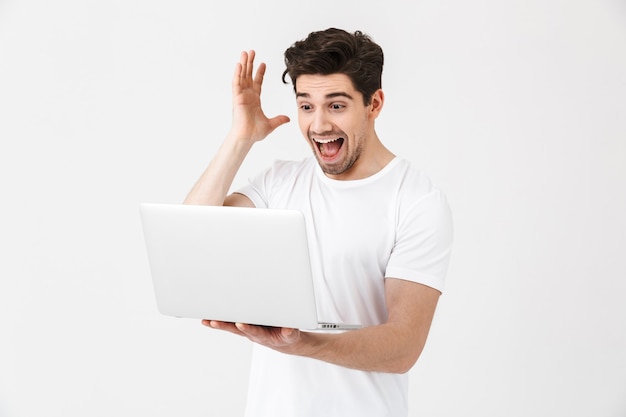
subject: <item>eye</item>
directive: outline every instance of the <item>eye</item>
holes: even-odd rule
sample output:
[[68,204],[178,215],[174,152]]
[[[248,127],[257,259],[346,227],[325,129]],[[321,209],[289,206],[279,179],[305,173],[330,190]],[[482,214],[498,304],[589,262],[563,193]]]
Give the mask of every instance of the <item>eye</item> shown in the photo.
[[299,107],[300,109],[304,111],[308,111],[312,109],[312,106],[308,104],[301,104]]
[[344,104],[338,103],[334,103],[330,105],[330,109],[335,111],[339,111],[344,109],[346,107]]

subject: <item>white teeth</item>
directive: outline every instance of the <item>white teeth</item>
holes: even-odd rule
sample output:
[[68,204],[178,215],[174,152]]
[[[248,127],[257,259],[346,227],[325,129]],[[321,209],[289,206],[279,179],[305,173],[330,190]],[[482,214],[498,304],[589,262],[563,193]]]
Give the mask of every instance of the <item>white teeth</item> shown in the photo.
[[319,143],[324,144],[332,142],[337,140],[340,138],[330,139],[325,139],[325,140],[313,138],[315,139],[313,140]]

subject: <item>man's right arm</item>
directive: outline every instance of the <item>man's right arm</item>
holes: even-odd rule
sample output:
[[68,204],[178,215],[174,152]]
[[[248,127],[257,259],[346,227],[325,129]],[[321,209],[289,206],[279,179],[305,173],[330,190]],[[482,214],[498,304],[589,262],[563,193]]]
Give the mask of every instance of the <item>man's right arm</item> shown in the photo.
[[237,172],[252,146],[252,143],[237,139],[229,136],[225,140],[209,165],[193,187],[185,199],[183,204],[210,205],[236,205],[253,206],[251,201],[246,197],[239,194],[233,194],[226,196]]
[[266,65],[261,62],[253,78],[254,51],[242,52],[240,61],[236,67],[232,82],[233,106],[233,118],[231,130],[207,168],[193,187],[185,199],[183,204],[212,205],[232,205],[253,207],[252,201],[240,194],[228,194],[235,176],[254,143],[263,139],[279,126],[290,121],[284,114],[270,119],[266,117],[261,107],[260,95]]

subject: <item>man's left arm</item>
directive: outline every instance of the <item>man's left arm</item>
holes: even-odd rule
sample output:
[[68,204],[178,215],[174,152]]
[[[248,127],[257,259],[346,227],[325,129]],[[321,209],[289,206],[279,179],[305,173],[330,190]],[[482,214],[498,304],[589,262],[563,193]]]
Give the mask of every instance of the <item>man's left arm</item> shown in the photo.
[[202,323],[211,327],[229,331],[247,337],[252,341],[284,353],[313,358],[346,367],[360,370],[395,373],[407,373],[418,359],[425,345],[440,294],[438,290],[418,283],[394,278],[386,278],[385,283],[385,294],[388,312],[388,320],[382,324],[340,333],[303,332],[296,329],[272,328],[236,323],[238,324],[210,321]]

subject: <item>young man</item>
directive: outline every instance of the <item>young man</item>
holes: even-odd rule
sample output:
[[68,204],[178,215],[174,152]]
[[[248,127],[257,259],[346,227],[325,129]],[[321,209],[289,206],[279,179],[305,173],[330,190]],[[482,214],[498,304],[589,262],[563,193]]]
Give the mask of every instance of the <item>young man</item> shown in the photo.
[[248,395],[247,416],[407,416],[407,373],[416,362],[425,344],[445,276],[452,245],[452,220],[445,196],[421,173],[385,147],[376,134],[375,122],[383,107],[385,97],[381,88],[383,52],[368,36],[360,32],[350,33],[333,28],[311,34],[286,50],[284,79],[289,74],[295,90],[299,126],[314,155],[300,161],[278,161],[235,193],[228,194],[235,175],[254,143],[263,139],[290,119],[284,115],[268,118],[261,109],[260,94],[266,65],[260,64],[253,77],[254,51],[242,53],[233,78],[233,127],[206,170],[187,196],[185,204],[224,205],[298,209],[304,213],[310,234],[310,247],[320,319],[326,321],[357,322],[366,325],[362,329],[340,333],[303,332],[296,329],[273,328],[205,320],[202,324],[243,336],[255,342]]

